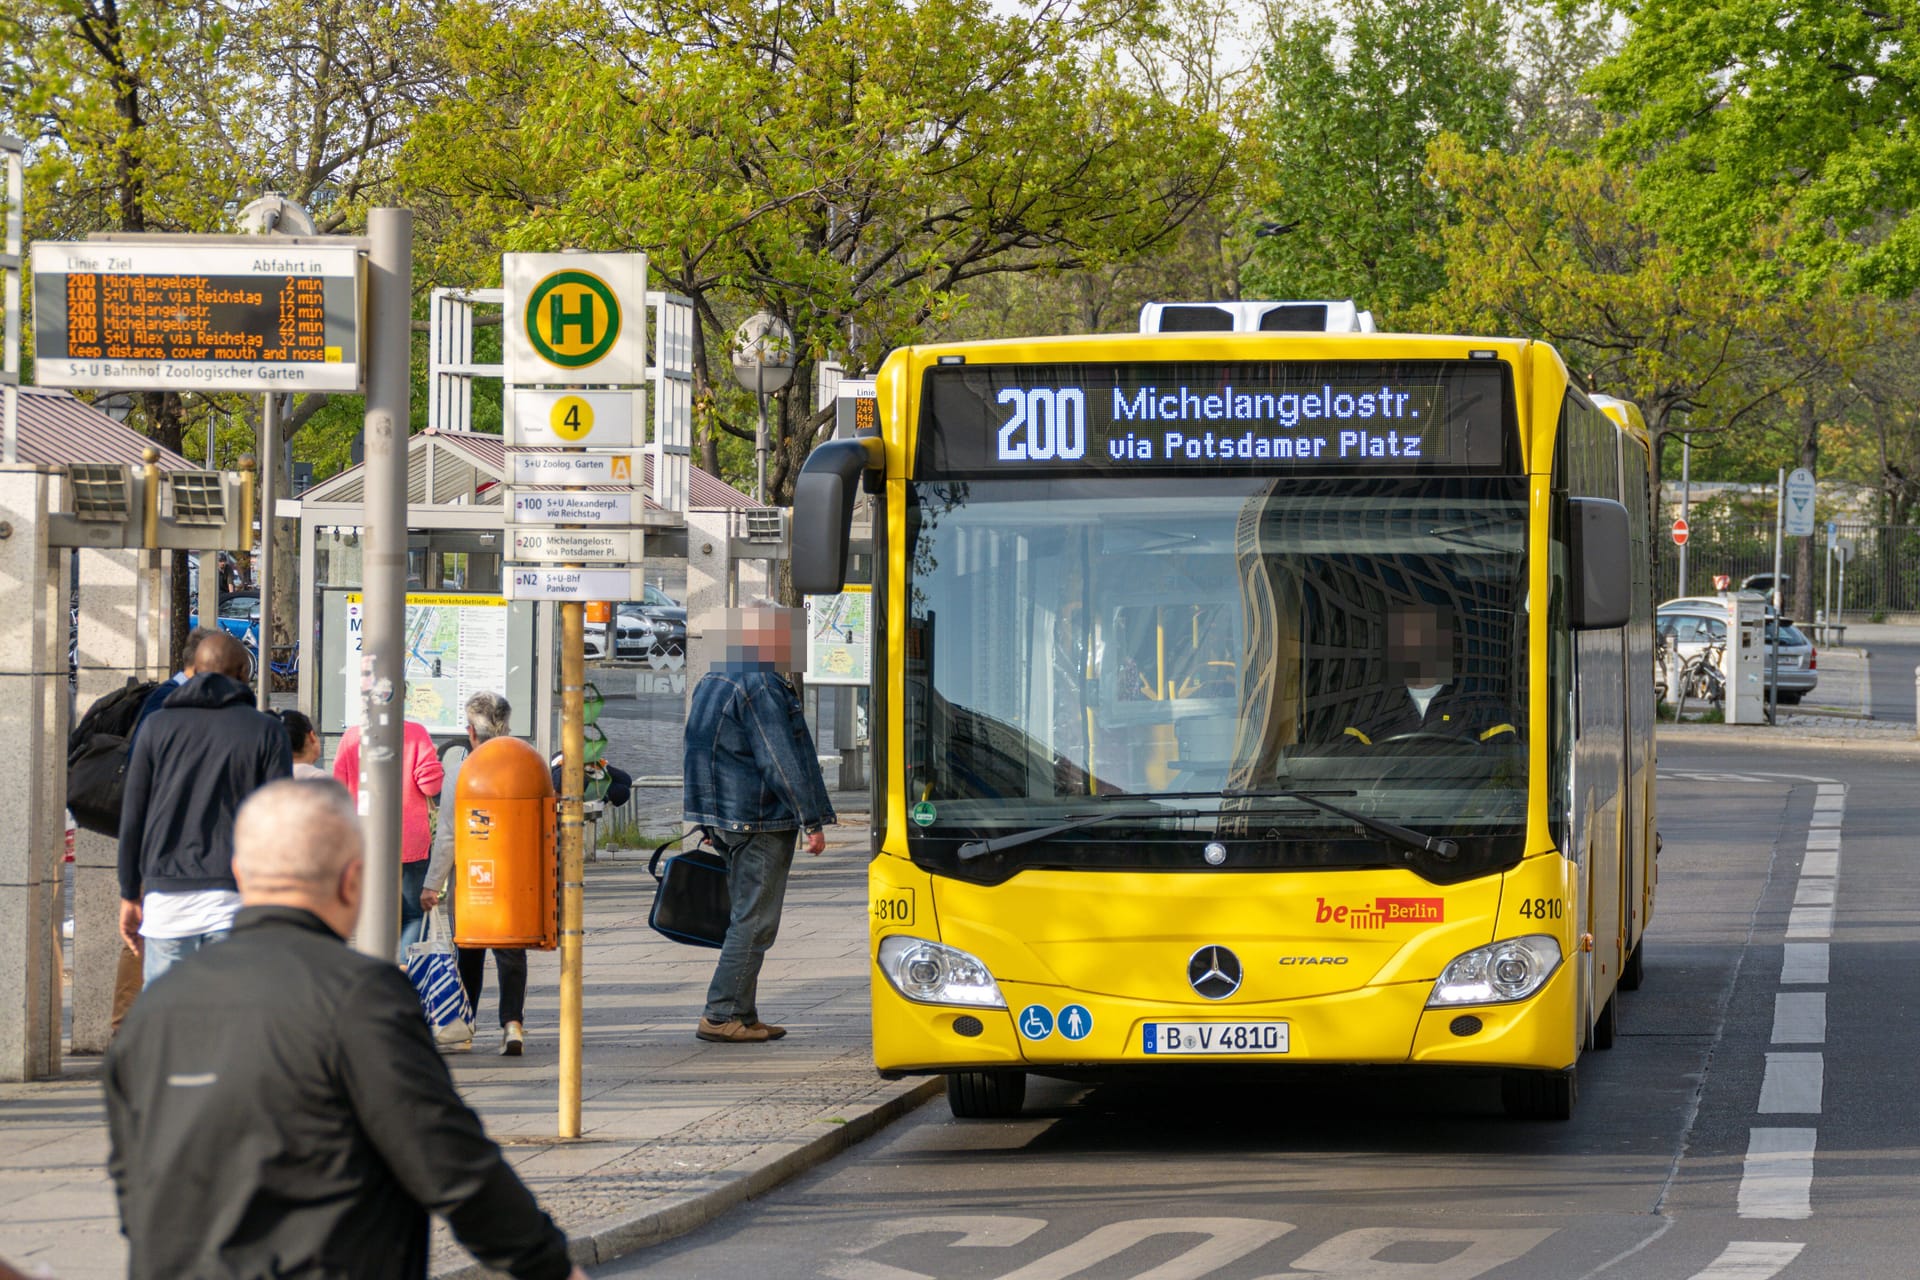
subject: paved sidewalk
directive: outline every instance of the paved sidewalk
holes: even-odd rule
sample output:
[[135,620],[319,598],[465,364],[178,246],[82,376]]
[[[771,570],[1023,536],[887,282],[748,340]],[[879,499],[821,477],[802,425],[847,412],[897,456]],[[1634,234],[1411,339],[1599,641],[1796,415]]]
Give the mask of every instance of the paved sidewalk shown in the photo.
[[[576,1240],[576,1257],[590,1265],[692,1228],[856,1141],[932,1093],[928,1081],[884,1082],[872,1069],[868,1033],[865,884],[868,859],[865,826],[841,825],[824,856],[797,859],[781,933],[762,976],[762,1014],[792,1029],[788,1039],[770,1045],[710,1046],[692,1037],[715,952],[672,944],[645,928],[654,885],[642,860],[613,857],[590,865],[587,876],[583,1139],[568,1144],[555,1141],[558,953],[532,953],[527,1016],[529,1051],[523,1059],[499,1058],[488,1033],[498,1016],[490,964],[475,1054],[450,1057],[458,1084],[545,1206]],[[125,1276],[125,1256],[104,1165],[106,1141],[94,1059],[72,1059],[66,1079],[41,1084],[0,1086],[0,1258],[70,1280]],[[441,1277],[483,1274],[438,1226],[434,1273]]]

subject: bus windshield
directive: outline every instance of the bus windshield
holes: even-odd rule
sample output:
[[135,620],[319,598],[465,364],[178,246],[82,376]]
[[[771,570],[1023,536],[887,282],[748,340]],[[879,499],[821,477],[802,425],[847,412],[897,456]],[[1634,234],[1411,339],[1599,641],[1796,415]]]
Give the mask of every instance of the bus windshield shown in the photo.
[[[1029,867],[1200,869],[1203,845],[1223,844],[1231,868],[1411,866],[1439,882],[1483,873],[1518,860],[1526,814],[1526,483],[1518,477],[1256,478],[1160,477],[915,481],[910,495],[905,761],[913,857],[933,871],[992,882]],[[1441,863],[1287,793],[1306,793],[1353,812],[1454,842],[1459,851]],[[1052,825],[1061,832],[982,857],[979,842]],[[1113,821],[1079,822],[1112,809]]]

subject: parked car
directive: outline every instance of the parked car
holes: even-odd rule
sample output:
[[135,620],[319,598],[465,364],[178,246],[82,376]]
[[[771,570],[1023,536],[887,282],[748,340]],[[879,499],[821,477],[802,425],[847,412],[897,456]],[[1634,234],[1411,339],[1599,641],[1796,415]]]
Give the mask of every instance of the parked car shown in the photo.
[[[1775,576],[1771,573],[1757,573],[1743,578],[1740,584],[1740,591],[1757,593],[1771,597],[1775,583]],[[1783,600],[1790,589],[1790,576],[1784,573],[1779,576],[1779,584]]]
[[[1660,644],[1673,646],[1684,660],[1711,643],[1724,647],[1728,637],[1730,610],[1726,601],[1708,598],[1683,598],[1660,604],[1655,617]],[[1770,616],[1766,628],[1766,640],[1777,652],[1777,694],[1780,704],[1795,705],[1818,685],[1817,650],[1791,620]]]
[[[223,594],[219,602],[218,625],[250,648],[257,648],[260,617],[260,598],[257,590],[250,589]],[[200,625],[197,611],[189,616],[189,626],[196,627]],[[190,598],[197,606],[197,597]]]
[[633,650],[631,654],[617,648],[620,656],[643,656],[656,646],[673,655],[684,654],[686,642],[686,613],[682,604],[657,587],[647,586],[642,600],[622,602],[616,609],[617,617],[644,620],[644,626],[636,625],[632,637]]

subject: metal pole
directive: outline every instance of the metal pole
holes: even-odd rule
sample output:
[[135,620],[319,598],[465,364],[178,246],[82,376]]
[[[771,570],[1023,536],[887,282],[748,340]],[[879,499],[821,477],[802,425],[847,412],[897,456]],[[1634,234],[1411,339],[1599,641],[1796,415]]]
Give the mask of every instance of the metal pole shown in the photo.
[[1835,530],[1830,523],[1826,550],[1825,597],[1826,606],[1821,619],[1830,625],[1837,622],[1833,612],[1834,604],[1833,588],[1834,584],[1833,562],[1836,557]]
[[[1689,521],[1690,499],[1690,434],[1683,435],[1683,461],[1681,519],[1684,523]],[[1688,578],[1688,544],[1682,543],[1679,549],[1679,575],[1677,596],[1684,597],[1688,594],[1687,586]]]
[[581,1128],[583,985],[582,955],[584,855],[583,838],[584,742],[584,604],[575,600],[561,603],[562,755],[560,818],[561,905],[560,934],[561,962],[558,1135],[563,1138],[579,1138]]
[[256,576],[259,591],[260,611],[256,649],[256,704],[261,712],[271,712],[273,609],[273,522],[276,496],[275,481],[280,457],[276,394],[269,392],[264,395],[259,444],[260,467],[258,508],[260,515],[259,564]]
[[364,609],[360,682],[362,702],[359,806],[365,835],[365,891],[355,946],[365,954],[392,961],[398,940],[402,804],[405,595],[407,540],[407,455],[410,385],[412,212],[404,209],[373,209],[369,215],[367,389],[365,406]]
[[[1773,615],[1776,619],[1781,611],[1783,596],[1781,585],[1783,562],[1784,510],[1784,484],[1787,470],[1783,467],[1778,470],[1776,497],[1776,530],[1771,598]],[[1767,644],[1767,722],[1772,725],[1776,720],[1775,698],[1777,691],[1776,644]],[[1762,643],[1766,642],[1766,619],[1763,615]]]
[[23,141],[9,136],[0,136],[0,152],[4,153],[6,193],[4,271],[4,316],[0,321],[4,329],[4,351],[0,368],[0,460],[10,465],[17,462],[18,415],[18,382],[20,367],[20,289],[22,265],[24,192],[23,177]]
[[766,407],[766,396],[763,392],[757,394],[758,414],[755,449],[756,457],[756,476],[755,501],[764,504],[766,487],[766,463],[769,446]]

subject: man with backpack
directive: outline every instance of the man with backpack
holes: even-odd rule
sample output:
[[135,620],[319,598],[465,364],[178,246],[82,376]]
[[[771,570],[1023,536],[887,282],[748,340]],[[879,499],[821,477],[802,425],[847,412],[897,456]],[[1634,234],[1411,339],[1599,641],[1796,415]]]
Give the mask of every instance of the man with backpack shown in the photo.
[[119,834],[122,937],[143,956],[145,981],[150,984],[181,957],[227,935],[241,903],[232,870],[232,820],[243,800],[270,781],[291,776],[291,748],[279,718],[257,711],[245,679],[248,663],[244,648],[230,634],[214,632],[198,640],[188,678],[139,729],[127,764]]

